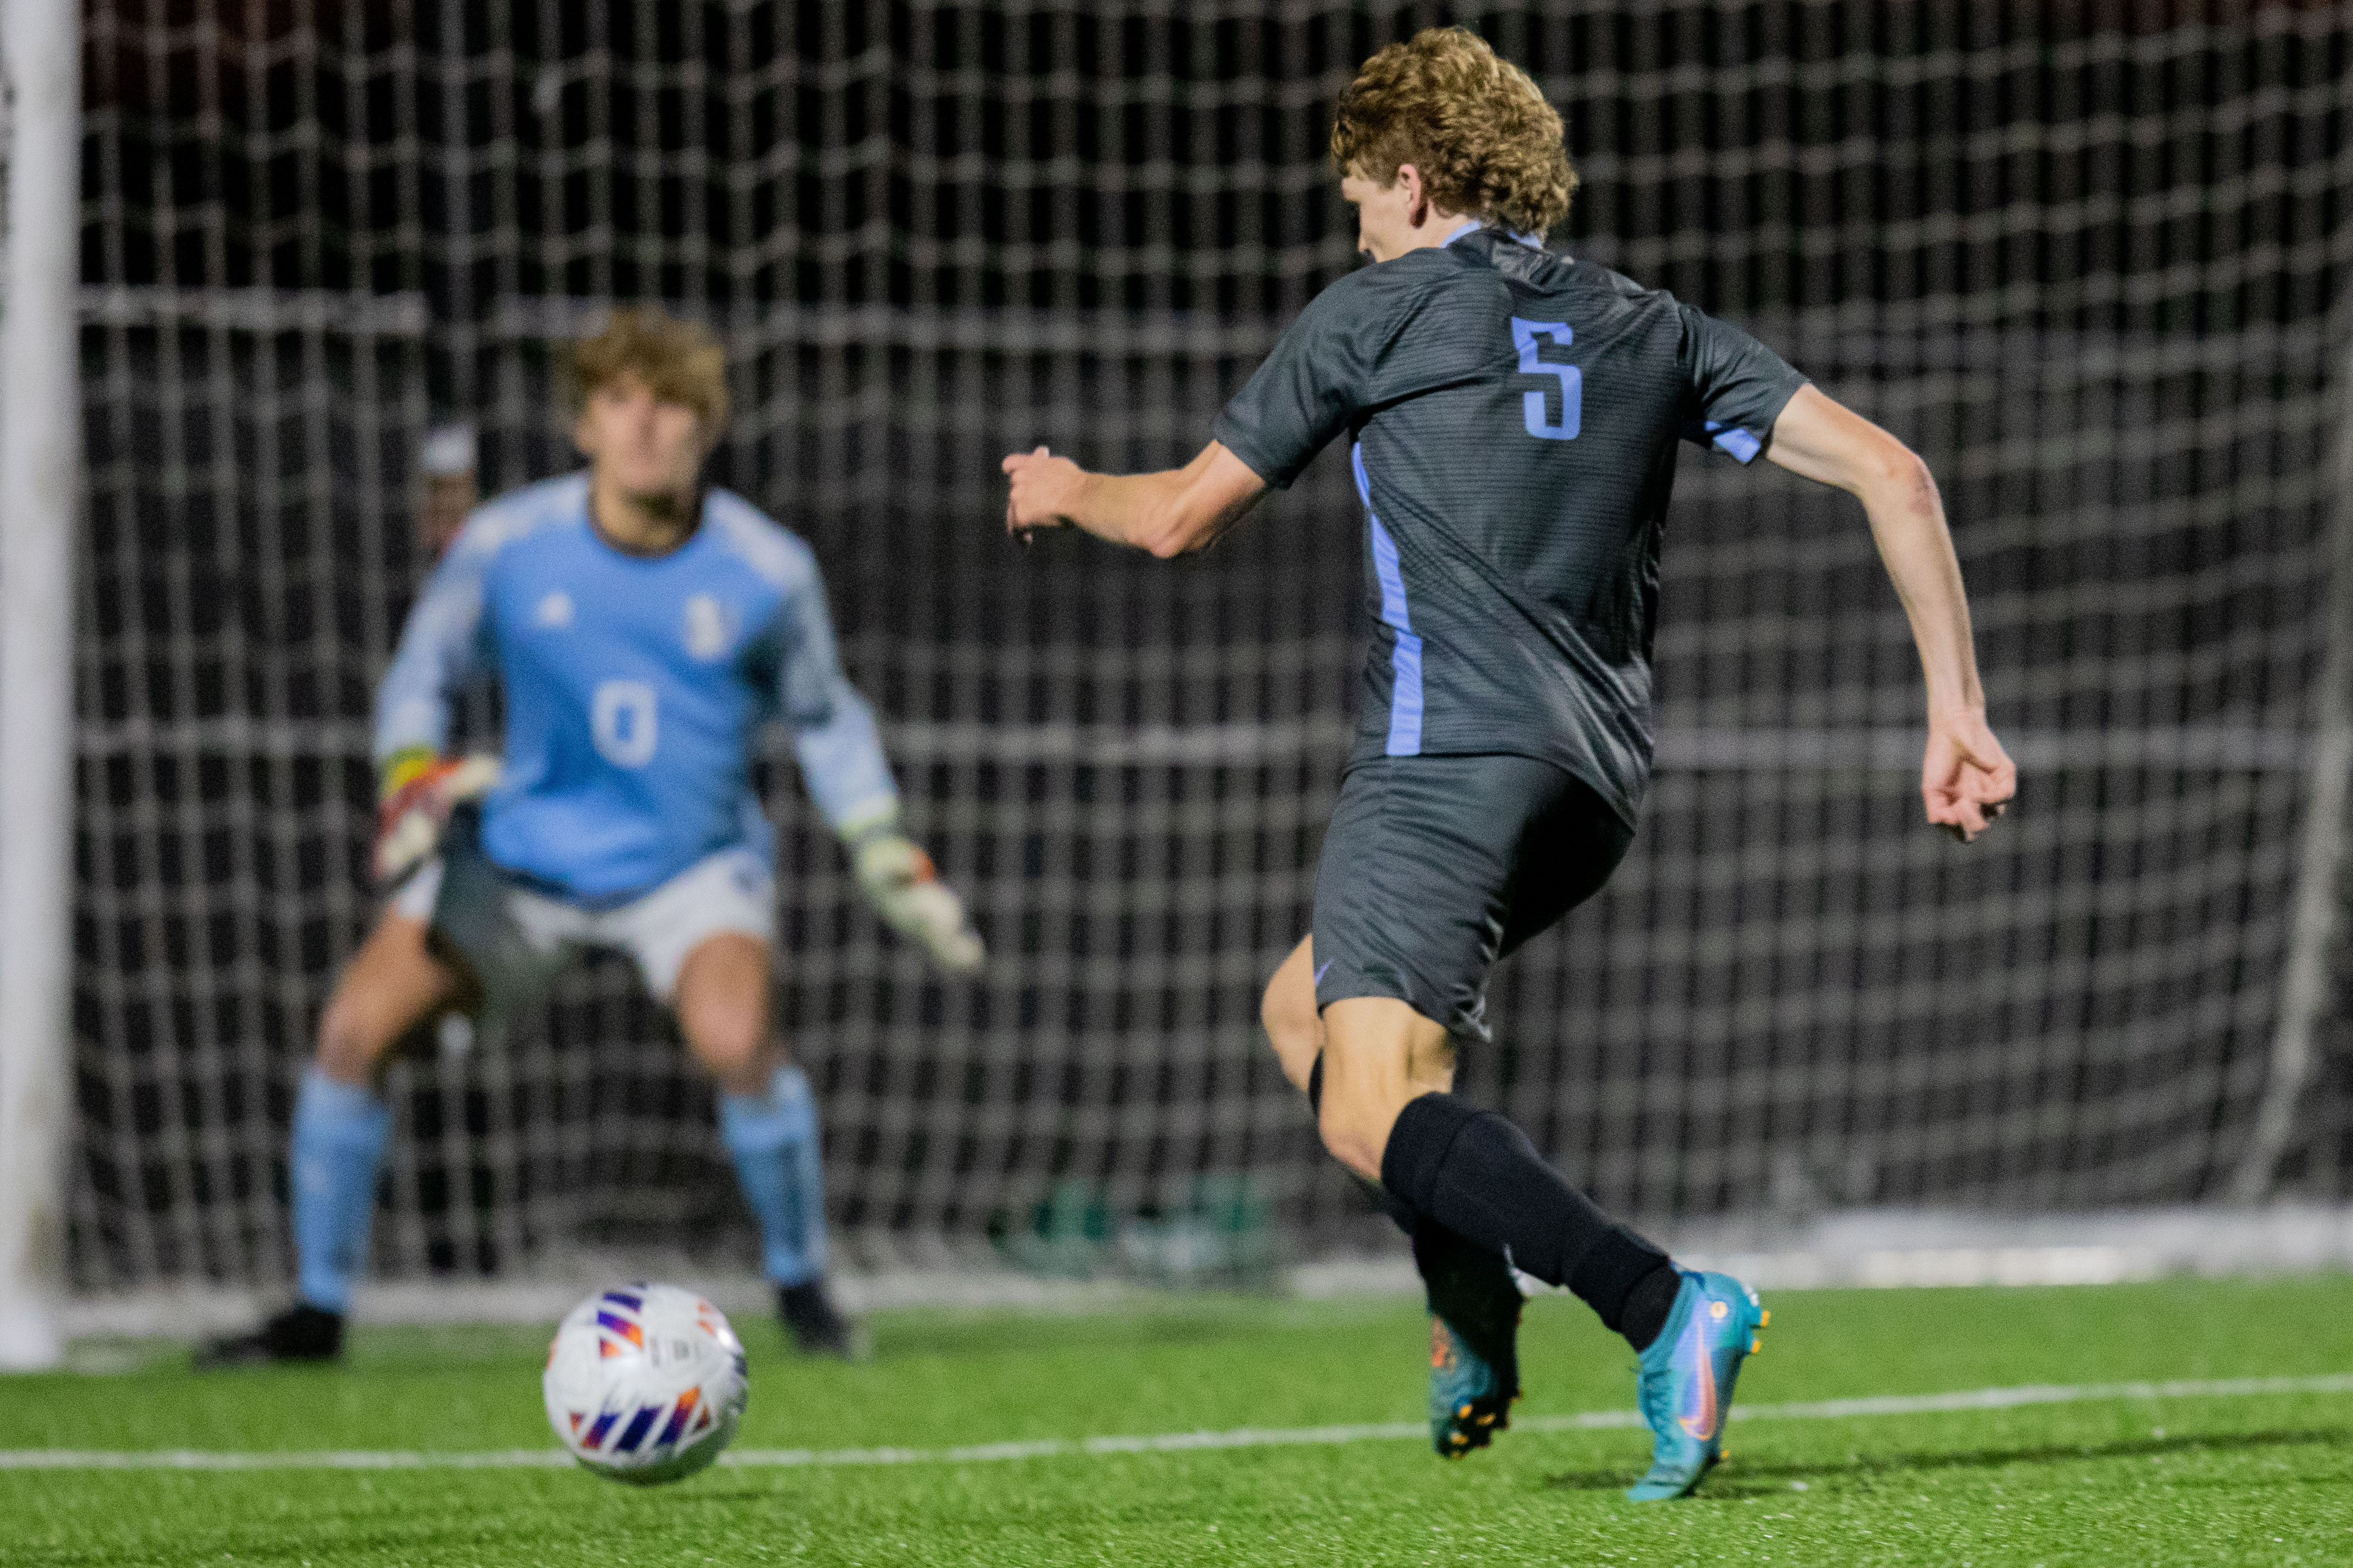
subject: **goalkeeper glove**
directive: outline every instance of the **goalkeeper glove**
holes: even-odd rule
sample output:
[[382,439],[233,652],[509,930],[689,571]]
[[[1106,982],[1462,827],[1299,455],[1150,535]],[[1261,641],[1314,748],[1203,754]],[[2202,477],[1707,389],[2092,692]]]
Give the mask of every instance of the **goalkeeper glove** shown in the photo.
[[501,761],[489,755],[441,758],[424,748],[412,748],[395,754],[383,767],[373,871],[381,884],[397,883],[438,848],[452,811],[459,805],[480,799],[498,782]]
[[960,897],[938,879],[933,862],[923,849],[899,831],[895,816],[847,836],[857,881],[883,921],[900,932],[921,942],[942,969],[966,974],[979,969],[985,952],[981,939],[970,926]]

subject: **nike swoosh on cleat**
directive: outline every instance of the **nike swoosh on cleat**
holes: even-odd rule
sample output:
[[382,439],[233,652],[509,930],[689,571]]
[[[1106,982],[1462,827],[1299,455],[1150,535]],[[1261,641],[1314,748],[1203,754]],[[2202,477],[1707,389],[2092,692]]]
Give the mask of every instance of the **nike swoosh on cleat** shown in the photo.
[[1688,1354],[1697,1359],[1701,1371],[1697,1382],[1700,1390],[1698,1413],[1678,1415],[1677,1423],[1693,1439],[1704,1442],[1713,1436],[1719,1417],[1714,1364],[1703,1327],[1695,1314],[1687,1324],[1676,1352],[1678,1360]]

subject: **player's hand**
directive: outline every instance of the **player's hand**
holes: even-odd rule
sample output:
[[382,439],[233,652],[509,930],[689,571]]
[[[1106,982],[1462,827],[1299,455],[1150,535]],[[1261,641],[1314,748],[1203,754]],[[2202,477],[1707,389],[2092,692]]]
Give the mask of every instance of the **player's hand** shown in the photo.
[[1030,452],[1010,454],[1002,460],[1001,468],[1011,479],[1006,519],[1007,532],[1025,535],[1034,529],[1066,526],[1078,488],[1085,479],[1084,471],[1071,459],[1054,457],[1042,444]]
[[2016,768],[1988,725],[1981,710],[1963,710],[1932,715],[1922,772],[1922,790],[1928,821],[1966,844],[1998,818],[2016,791]]
[[939,879],[928,854],[898,832],[884,830],[865,834],[852,847],[854,870],[860,887],[885,922],[904,935],[920,942],[942,969],[966,974],[979,969],[984,956],[983,942],[968,923],[961,899]]
[[479,799],[494,786],[501,771],[499,758],[482,755],[446,759],[423,752],[408,752],[395,756],[385,766],[374,855],[374,872],[379,883],[390,885],[405,877],[438,848],[452,811],[461,804]]

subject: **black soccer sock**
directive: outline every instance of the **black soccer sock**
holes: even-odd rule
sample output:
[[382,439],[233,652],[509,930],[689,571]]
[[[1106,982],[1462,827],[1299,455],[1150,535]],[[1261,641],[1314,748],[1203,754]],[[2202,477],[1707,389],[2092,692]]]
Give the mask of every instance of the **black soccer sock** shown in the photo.
[[[1372,1203],[1389,1217],[1409,1239],[1417,1237],[1417,1220],[1413,1211],[1377,1184],[1351,1170],[1349,1174]],[[1319,1117],[1324,1070],[1324,1057],[1320,1050],[1312,1066],[1306,1093],[1312,1114]]]
[[1431,1314],[1444,1321],[1508,1382],[1516,1379],[1515,1339],[1524,1302],[1518,1286],[1503,1257],[1433,1221],[1423,1220],[1413,1234],[1413,1254],[1417,1271],[1424,1285],[1427,1308]]
[[[1409,1237],[1418,1275],[1424,1284],[1427,1310],[1463,1337],[1516,1394],[1517,1377],[1515,1342],[1523,1300],[1508,1266],[1498,1253],[1472,1243],[1434,1220],[1421,1218],[1386,1188],[1351,1170],[1348,1174]],[[1306,1094],[1313,1110],[1320,1116],[1324,1059],[1320,1052],[1312,1068]]]
[[1660,1272],[1673,1279],[1668,1255],[1624,1226],[1613,1224],[1543,1159],[1522,1131],[1499,1114],[1472,1109],[1448,1094],[1430,1093],[1413,1100],[1400,1111],[1383,1154],[1381,1184],[1410,1207],[1504,1257],[1527,1275],[1568,1289],[1593,1308],[1605,1324],[1641,1350],[1655,1338],[1666,1314],[1654,1307]]
[[1662,1261],[1631,1288],[1623,1305],[1619,1331],[1638,1352],[1650,1347],[1663,1328],[1681,1286],[1681,1273],[1670,1263]]

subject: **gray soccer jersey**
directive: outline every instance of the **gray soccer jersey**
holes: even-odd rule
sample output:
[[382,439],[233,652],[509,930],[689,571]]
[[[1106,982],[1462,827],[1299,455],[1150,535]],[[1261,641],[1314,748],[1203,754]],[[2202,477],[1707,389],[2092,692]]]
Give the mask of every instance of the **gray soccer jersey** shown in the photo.
[[1776,417],[1806,379],[1746,333],[1604,268],[1530,247],[1493,229],[1471,228],[1448,243],[1358,270],[1317,296],[1216,423],[1214,437],[1269,483],[1286,488],[1330,439],[1350,431],[1354,476],[1368,516],[1367,597],[1376,626],[1355,756],[1502,753],[1538,758],[1569,770],[1631,823],[1650,770],[1651,652],[1657,602],[1659,549],[1679,437],[1711,446],[1746,463],[1764,449]]

